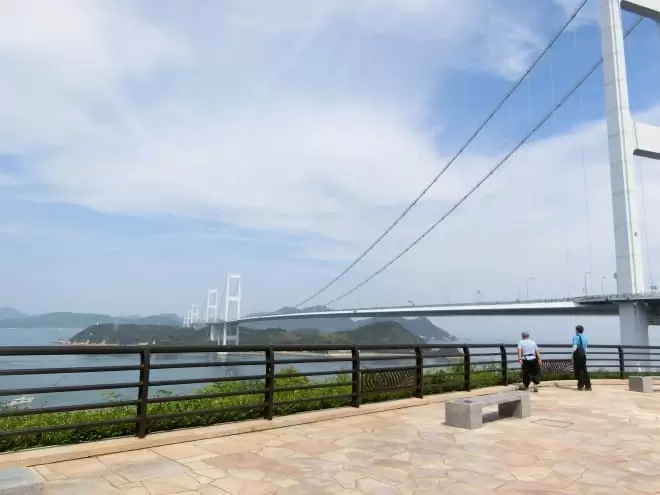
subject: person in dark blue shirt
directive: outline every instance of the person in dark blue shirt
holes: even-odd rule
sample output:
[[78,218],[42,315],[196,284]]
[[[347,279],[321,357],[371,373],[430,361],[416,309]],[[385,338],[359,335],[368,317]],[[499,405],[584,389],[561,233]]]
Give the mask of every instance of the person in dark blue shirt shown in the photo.
[[577,325],[575,329],[576,332],[573,338],[573,354],[572,354],[574,370],[577,381],[577,386],[578,390],[583,390],[592,391],[589,373],[587,369],[587,362],[588,340],[584,333],[584,329],[582,325]]

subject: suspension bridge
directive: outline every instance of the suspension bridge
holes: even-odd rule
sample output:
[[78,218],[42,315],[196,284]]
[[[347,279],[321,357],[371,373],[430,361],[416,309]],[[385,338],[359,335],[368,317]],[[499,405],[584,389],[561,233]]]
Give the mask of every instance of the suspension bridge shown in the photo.
[[[328,303],[333,304],[363,287],[399,260],[456,210],[542,127],[573,95],[596,70],[602,66],[605,102],[616,271],[616,294],[589,296],[586,283],[583,297],[546,300],[520,300],[505,302],[362,308],[319,311],[307,311],[299,309],[325,292],[363,260],[400,222],[416,205],[502,108],[505,103],[547,54],[560,37],[578,17],[589,0],[583,0],[550,42],[458,152],[384,232],[348,266],[329,282],[296,306],[297,312],[284,314],[268,314],[240,317],[240,276],[238,276],[238,292],[229,294],[230,278],[225,289],[225,318],[221,321],[218,317],[218,291],[210,291],[205,323],[212,325],[211,339],[225,344],[238,342],[238,326],[252,322],[286,320],[302,318],[426,316],[497,315],[618,315],[622,345],[649,346],[649,325],[660,324],[660,299],[652,282],[646,287],[642,239],[634,156],[660,161],[660,128],[634,119],[630,109],[627,68],[624,41],[644,20],[656,23],[660,31],[660,0],[598,0],[601,57],[570,90],[556,100],[553,107],[529,131],[521,141],[439,219],[404,249],[368,277]],[[621,14],[626,11],[639,17],[631,26],[625,30]],[[192,325],[200,321],[198,308],[193,307],[187,318],[187,324]]]

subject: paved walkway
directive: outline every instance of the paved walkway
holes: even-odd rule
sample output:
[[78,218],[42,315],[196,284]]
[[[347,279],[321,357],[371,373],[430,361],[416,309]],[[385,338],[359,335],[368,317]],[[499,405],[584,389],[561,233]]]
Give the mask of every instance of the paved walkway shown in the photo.
[[127,495],[170,494],[190,495],[265,494],[307,495],[340,494],[416,495],[433,494],[614,494],[618,495],[660,493],[660,394],[638,394],[619,386],[595,387],[593,392],[580,392],[548,385],[532,397],[532,417],[524,419],[500,419],[488,422],[479,430],[458,430],[444,425],[444,407],[442,403],[241,435],[207,440],[35,467],[32,474],[45,480],[44,484],[3,492],[13,494],[78,495],[123,494]]

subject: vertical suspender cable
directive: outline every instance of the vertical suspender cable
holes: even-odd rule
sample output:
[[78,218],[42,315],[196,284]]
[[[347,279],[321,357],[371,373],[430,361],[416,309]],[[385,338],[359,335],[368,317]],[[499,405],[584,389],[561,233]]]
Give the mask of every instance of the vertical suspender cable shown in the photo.
[[[582,132],[580,135],[580,145],[581,163],[583,174],[583,188],[586,225],[587,254],[588,262],[588,272],[590,276],[590,282],[589,293],[593,293],[592,280],[593,282],[592,261],[592,252],[591,227],[589,201],[589,187],[588,174],[586,164],[584,137]],[[584,119],[584,109],[582,89],[578,89],[579,111],[579,116],[580,124],[583,125]],[[577,29],[574,32],[574,50],[577,54]]]

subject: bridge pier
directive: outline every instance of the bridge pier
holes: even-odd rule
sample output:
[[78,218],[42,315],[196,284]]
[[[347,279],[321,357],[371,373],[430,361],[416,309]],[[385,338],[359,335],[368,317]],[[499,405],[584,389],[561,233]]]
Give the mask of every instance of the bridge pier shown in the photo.
[[210,323],[209,326],[209,341],[212,343],[219,343],[219,325],[215,323]]
[[230,345],[239,345],[239,325],[231,323],[223,323],[222,344],[223,346]]
[[646,304],[639,302],[626,303],[619,304],[620,337],[622,345],[641,346],[649,346],[649,316]]
[[642,371],[647,368],[652,367],[650,360],[649,341],[649,308],[644,302],[626,302],[619,305],[620,343],[625,346],[645,347],[645,349],[633,350],[624,350],[624,362],[628,370],[637,370]]

